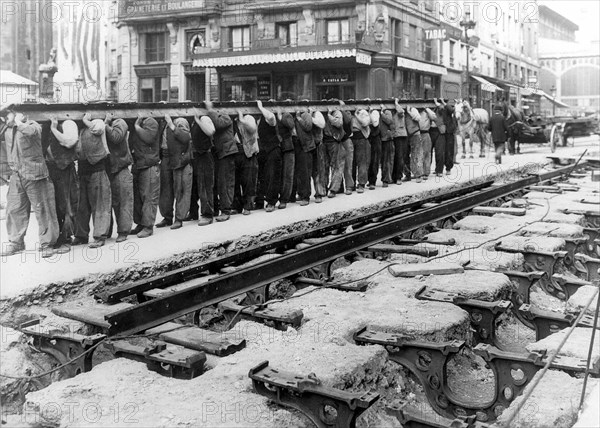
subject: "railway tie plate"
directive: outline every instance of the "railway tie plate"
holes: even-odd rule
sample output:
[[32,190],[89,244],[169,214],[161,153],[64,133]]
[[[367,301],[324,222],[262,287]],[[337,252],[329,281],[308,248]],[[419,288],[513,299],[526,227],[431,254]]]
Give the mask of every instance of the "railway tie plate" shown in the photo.
[[[523,304],[518,310],[522,316],[529,320],[534,325],[536,333],[536,341],[542,340],[550,335],[568,327],[572,326],[579,314],[565,314],[549,311],[534,307],[529,304]],[[593,328],[593,316],[585,314],[577,325],[578,327]]]
[[296,409],[302,412],[319,428],[341,427],[355,427],[357,418],[380,398],[377,392],[354,393],[324,386],[315,375],[301,376],[293,373],[282,371],[269,367],[269,361],[264,361],[250,370],[249,374],[255,391],[278,404]]
[[351,291],[364,292],[368,289],[369,281],[365,280],[354,281],[350,282],[348,281],[334,280],[330,281],[326,280],[316,279],[300,276],[295,279],[295,284],[313,286],[336,289],[344,291]]
[[[237,338],[230,337],[226,332],[216,332],[195,326],[182,326],[182,328],[176,329],[159,334],[159,338],[165,342],[186,347],[193,350],[201,351],[218,356],[224,356],[232,354],[246,347],[246,340]],[[175,323],[166,323],[170,325]]]
[[426,300],[450,303],[460,307],[469,313],[470,321],[474,330],[474,339],[475,343],[483,343],[496,344],[496,322],[499,316],[503,314],[513,306],[511,302],[506,300],[500,300],[491,302],[467,298],[460,294],[444,292],[433,290],[427,290],[424,285],[415,295],[415,298],[419,300]]
[[386,413],[396,418],[404,428],[489,428],[488,424],[477,421],[474,415],[469,417],[449,419],[442,416],[436,413],[428,412],[418,406],[399,403],[394,403],[386,407]]
[[164,376],[180,379],[192,379],[200,375],[204,372],[204,365],[206,361],[206,356],[204,352],[193,350],[178,346],[168,346],[163,342],[157,341],[148,346],[136,345],[123,340],[108,342],[107,347],[113,354],[117,358],[122,357],[145,363],[148,369]]
[[61,365],[69,363],[62,369],[67,377],[72,377],[84,372],[89,372],[92,368],[93,347],[106,338],[105,334],[85,335],[67,332],[67,333],[55,330],[47,330],[42,326],[41,320],[35,319],[21,324],[20,331],[31,338],[33,346],[40,351],[50,355],[56,359]]
[[574,255],[574,265],[578,272],[583,276],[585,280],[590,281],[600,280],[600,259],[596,258],[590,257],[585,254],[578,253]]
[[[478,355],[482,357],[493,371],[495,379],[495,389],[494,400],[485,404],[473,404],[461,401],[449,388],[446,369],[447,363],[452,355],[458,354],[464,346],[464,341],[440,342],[441,343],[412,341],[401,335],[371,330],[364,328],[354,333],[354,340],[358,345],[371,344],[383,345],[389,354],[389,358],[407,368],[421,383],[430,404],[438,414],[450,419],[474,416],[479,422],[492,422],[506,409],[517,396],[521,394],[533,377],[546,363],[548,357],[543,353],[522,354],[502,351],[489,344],[480,343],[472,350]],[[585,372],[585,360],[559,356],[549,368],[563,370],[570,374]],[[600,372],[597,360],[593,365],[591,372],[596,377]]]

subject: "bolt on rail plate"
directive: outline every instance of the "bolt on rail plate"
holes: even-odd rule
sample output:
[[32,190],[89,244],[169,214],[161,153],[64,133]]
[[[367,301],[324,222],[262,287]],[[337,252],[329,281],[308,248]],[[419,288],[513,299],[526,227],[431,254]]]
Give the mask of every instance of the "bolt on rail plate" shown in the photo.
[[72,377],[80,373],[87,372],[92,369],[92,361],[93,351],[88,350],[107,337],[103,334],[97,334],[88,336],[75,333],[67,333],[54,330],[44,330],[40,319],[35,319],[21,324],[19,331],[31,337],[35,348],[54,357],[61,364],[65,364],[72,360],[74,360],[62,369],[66,376]]
[[271,368],[268,361],[264,361],[249,371],[249,376],[252,380],[255,391],[280,405],[291,407],[301,411],[319,428],[332,427],[355,427],[357,418],[366,410],[379,399],[379,394],[375,392],[355,393],[324,386],[320,382],[315,375],[301,376]]
[[163,342],[157,341],[148,346],[135,345],[122,340],[108,342],[107,347],[111,353],[116,357],[122,357],[145,363],[149,370],[156,372],[164,376],[180,379],[192,379],[200,375],[204,372],[204,365],[206,361],[206,356],[204,352],[193,350],[178,346],[169,347]]
[[460,307],[469,313],[471,323],[474,328],[474,339],[476,343],[485,343],[496,344],[496,334],[495,329],[497,318],[508,310],[513,306],[511,302],[506,300],[495,301],[491,302],[467,298],[460,294],[444,292],[433,290],[427,290],[425,285],[414,295],[416,299],[451,303]]
[[[524,304],[530,303],[530,290],[534,283],[547,274],[541,271],[524,272],[516,271],[498,271],[509,277],[513,288],[511,295],[511,300],[513,304],[513,307],[517,308]],[[520,321],[527,326],[533,329],[534,325],[529,322],[526,318],[523,318],[517,310],[515,314]]]
[[[536,341],[542,340],[546,337],[563,329],[572,326],[579,314],[563,314],[551,311],[544,310],[534,307],[529,304],[523,304],[518,309],[522,316],[531,321],[534,325],[536,333]],[[578,324],[578,327],[593,328],[593,316],[585,314]]]
[[558,284],[563,290],[567,300],[577,292],[580,287],[588,285],[592,285],[592,283],[588,281],[579,278],[571,277],[561,274],[554,274],[553,277],[554,283]]

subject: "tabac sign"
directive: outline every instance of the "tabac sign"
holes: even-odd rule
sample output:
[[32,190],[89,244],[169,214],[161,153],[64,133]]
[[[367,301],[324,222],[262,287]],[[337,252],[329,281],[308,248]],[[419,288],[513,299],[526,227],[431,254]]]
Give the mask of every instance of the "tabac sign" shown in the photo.
[[462,33],[460,29],[451,26],[441,22],[441,26],[427,28],[423,29],[424,36],[425,40],[444,40],[453,39],[457,40],[461,39]]

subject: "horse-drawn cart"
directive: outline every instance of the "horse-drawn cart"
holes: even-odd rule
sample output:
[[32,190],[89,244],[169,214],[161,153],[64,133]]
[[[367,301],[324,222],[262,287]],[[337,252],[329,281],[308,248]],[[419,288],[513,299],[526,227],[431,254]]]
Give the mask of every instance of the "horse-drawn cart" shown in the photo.
[[574,146],[575,137],[585,137],[600,133],[599,126],[599,122],[597,116],[590,116],[578,118],[574,118],[570,116],[555,116],[547,119],[549,123],[549,139],[552,153],[554,152],[558,144],[562,144],[562,146],[566,146],[570,144]]

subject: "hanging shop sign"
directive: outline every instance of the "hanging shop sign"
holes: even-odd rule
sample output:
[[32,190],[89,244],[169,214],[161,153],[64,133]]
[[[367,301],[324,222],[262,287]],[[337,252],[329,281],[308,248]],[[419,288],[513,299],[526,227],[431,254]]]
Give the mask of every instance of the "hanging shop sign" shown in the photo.
[[365,53],[359,52],[357,52],[356,57],[356,61],[358,64],[371,65],[371,60],[372,62],[371,55]]

